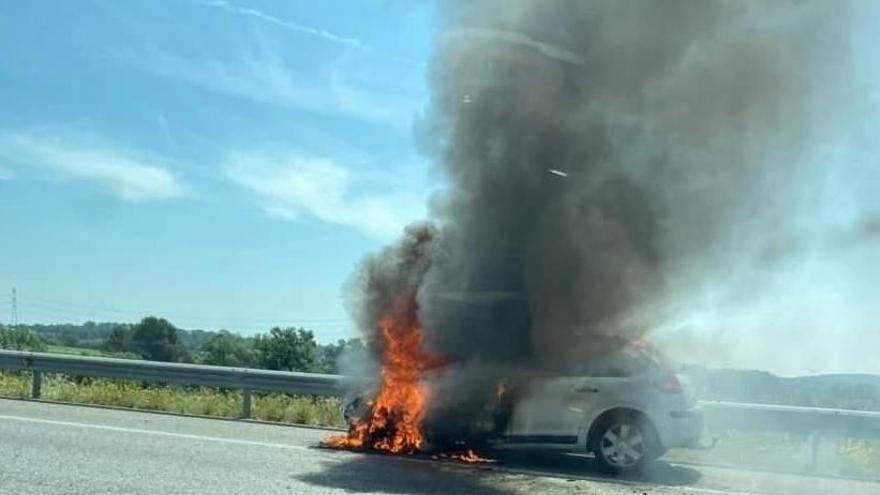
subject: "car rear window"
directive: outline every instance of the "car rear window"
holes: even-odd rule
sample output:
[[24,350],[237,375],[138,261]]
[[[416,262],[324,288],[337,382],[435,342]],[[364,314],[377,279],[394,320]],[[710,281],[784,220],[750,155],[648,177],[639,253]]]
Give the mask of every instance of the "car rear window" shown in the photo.
[[582,364],[576,367],[575,372],[581,375],[596,377],[627,377],[636,375],[647,371],[651,365],[651,360],[645,353],[630,349],[626,349],[599,356],[585,359]]

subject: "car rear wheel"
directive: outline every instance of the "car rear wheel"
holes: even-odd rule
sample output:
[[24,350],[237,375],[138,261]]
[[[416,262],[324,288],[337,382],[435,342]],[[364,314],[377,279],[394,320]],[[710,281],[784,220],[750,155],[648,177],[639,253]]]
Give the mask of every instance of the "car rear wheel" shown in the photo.
[[598,466],[602,471],[614,474],[624,474],[639,471],[649,462],[657,457],[656,452],[658,451],[656,437],[650,424],[638,415],[630,413],[620,413],[611,415],[601,420],[596,426],[592,435],[590,450],[594,453]]

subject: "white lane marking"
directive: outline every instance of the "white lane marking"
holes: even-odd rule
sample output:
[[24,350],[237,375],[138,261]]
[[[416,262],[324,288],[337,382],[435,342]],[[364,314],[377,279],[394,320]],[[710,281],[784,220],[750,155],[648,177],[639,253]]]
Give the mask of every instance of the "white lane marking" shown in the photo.
[[[178,433],[82,423],[4,415],[0,415],[0,420],[7,420],[64,426],[76,427],[119,432],[151,435],[254,446],[298,450],[315,450],[305,446],[271,443]],[[632,480],[612,479],[595,476],[569,475],[537,470],[493,465],[487,469],[506,473],[556,478],[571,478],[584,481],[653,488],[661,488],[665,486]],[[682,486],[682,488],[696,494],[741,495],[754,495],[754,492],[747,492],[689,486]],[[395,460],[403,461],[437,463],[429,459],[402,457],[394,457]],[[458,466],[465,468],[477,466],[469,464],[449,463],[447,465]],[[380,456],[387,460],[391,457]]]
[[273,443],[217,437],[150,430],[83,423],[12,416],[4,415],[0,415],[0,420],[7,420],[74,427],[120,432],[170,437],[244,445],[299,450],[312,450],[306,446]]

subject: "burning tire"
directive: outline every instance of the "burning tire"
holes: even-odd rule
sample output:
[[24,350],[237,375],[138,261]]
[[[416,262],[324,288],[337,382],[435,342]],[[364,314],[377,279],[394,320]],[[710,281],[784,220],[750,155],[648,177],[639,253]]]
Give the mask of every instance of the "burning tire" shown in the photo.
[[624,474],[636,472],[658,457],[661,451],[655,430],[646,419],[637,413],[623,411],[606,415],[598,420],[592,429],[588,442],[588,450],[594,453],[599,469],[604,472],[614,474]]

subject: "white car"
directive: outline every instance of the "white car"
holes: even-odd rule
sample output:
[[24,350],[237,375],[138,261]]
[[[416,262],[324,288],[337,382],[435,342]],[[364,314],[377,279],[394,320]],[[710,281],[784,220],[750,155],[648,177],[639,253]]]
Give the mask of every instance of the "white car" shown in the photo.
[[[703,431],[703,415],[697,404],[688,378],[675,373],[662,357],[648,347],[633,345],[584,363],[582,367],[564,372],[549,370],[527,370],[505,379],[500,399],[489,405],[482,416],[463,428],[459,425],[425,425],[426,436],[431,443],[443,443],[443,438],[465,438],[499,449],[543,449],[593,453],[601,469],[618,474],[638,470],[673,447],[697,447]],[[348,422],[364,412],[364,394],[347,402],[342,412]],[[440,414],[445,419],[455,415]]]

